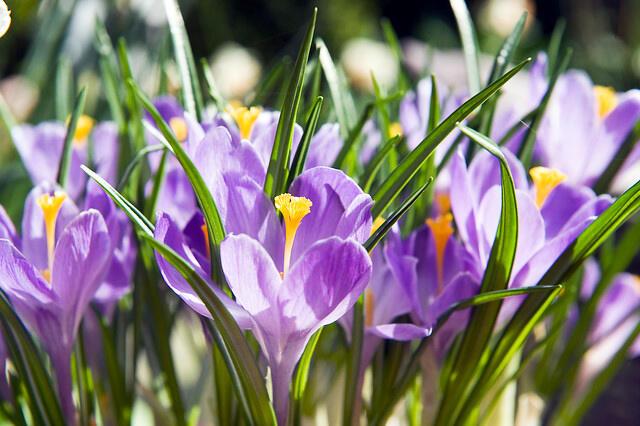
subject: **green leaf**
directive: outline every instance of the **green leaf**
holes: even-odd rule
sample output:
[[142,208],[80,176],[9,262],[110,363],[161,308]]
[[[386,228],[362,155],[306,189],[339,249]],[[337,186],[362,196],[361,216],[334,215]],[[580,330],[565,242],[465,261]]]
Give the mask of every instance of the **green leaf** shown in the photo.
[[200,121],[202,120],[202,112],[203,104],[201,92],[192,52],[185,27],[183,18],[178,5],[177,0],[163,0],[174,48],[174,52],[182,84],[182,92],[186,110]]
[[[347,160],[349,155],[352,151],[360,135],[365,124],[371,117],[375,109],[375,104],[367,104],[360,117],[357,123],[349,132],[347,137],[332,166],[334,168],[342,169],[346,167]],[[341,131],[342,133],[342,125],[340,125]]]
[[640,138],[640,119],[638,119],[627,135],[624,141],[620,146],[605,170],[600,176],[593,187],[594,191],[599,194],[607,192],[614,178],[633,149]]
[[66,188],[70,164],[73,145],[73,141],[78,121],[83,111],[86,98],[86,88],[83,88],[76,98],[73,111],[68,124],[66,134],[64,141],[62,154],[58,171],[57,180],[61,187]]
[[313,334],[307,344],[300,360],[298,363],[294,377],[293,386],[293,404],[291,404],[291,408],[293,411],[293,416],[290,415],[295,425],[300,424],[302,398],[306,389],[309,373],[311,360],[315,351],[318,341],[322,332],[323,328],[321,328]]
[[[518,215],[516,201],[515,188],[506,158],[494,142],[485,136],[468,127],[458,124],[458,128],[472,140],[488,151],[499,160],[502,188],[502,208],[497,230],[481,286],[480,293],[506,289],[508,285],[516,250],[518,235]],[[462,397],[471,377],[475,371],[475,367],[478,363],[489,342],[501,305],[501,303],[485,305],[473,309],[459,347],[455,354],[455,359],[452,372],[448,378],[436,422],[441,424],[446,419],[451,419],[455,414],[456,405],[462,401]]]
[[212,71],[206,59],[202,57],[201,64],[207,85],[207,90],[209,94],[215,105],[218,112],[224,112],[227,103],[224,98],[220,92],[214,79]]
[[71,111],[70,100],[70,95],[73,90],[73,72],[71,64],[69,60],[66,56],[61,56],[58,60],[58,64],[55,77],[55,107],[57,120],[64,122],[68,117]]
[[557,60],[565,30],[566,26],[566,22],[563,18],[559,18],[557,22],[552,33],[548,49],[547,48],[548,64],[547,73],[550,78],[552,74],[556,67]]
[[518,44],[526,22],[528,12],[524,11],[510,33],[502,44],[494,60],[490,76],[487,85],[493,82],[504,73],[509,63]]
[[401,135],[396,135],[388,140],[378,151],[366,166],[360,178],[360,185],[363,189],[364,192],[369,192],[374,179],[378,171],[391,150],[395,148],[403,139]]
[[300,101],[306,66],[313,38],[317,13],[317,8],[315,7],[309,27],[299,52],[291,79],[288,88],[287,93],[279,119],[264,186],[265,192],[270,199],[284,192],[288,177],[290,155],[297,112]]
[[156,144],[154,145],[150,145],[145,147],[138,152],[126,167],[118,183],[117,187],[121,192],[131,176],[133,171],[148,154],[155,152],[161,151],[166,149],[165,145],[161,144]]
[[296,177],[303,171],[309,147],[316,128],[323,103],[323,98],[319,96],[314,103],[310,114],[307,120],[303,136],[299,144],[293,159],[286,187],[288,188]]
[[360,372],[360,364],[362,356],[362,347],[364,335],[364,297],[361,296],[353,308],[353,319],[351,329],[351,340],[348,352],[346,368],[345,388],[343,408],[343,425],[347,426],[360,423],[358,421],[360,416],[360,412],[353,412],[356,405],[358,386],[358,379]]
[[439,144],[454,128],[457,123],[463,120],[492,95],[531,60],[528,58],[482,91],[467,101],[444,120],[404,159],[379,188],[373,196],[375,203],[372,209],[372,214],[375,218],[381,214],[410,180]]
[[324,73],[327,82],[338,121],[340,125],[341,136],[346,139],[348,131],[355,125],[356,113],[353,100],[351,96],[348,88],[344,86],[329,52],[325,44],[322,40],[318,40],[316,46],[318,53],[318,57]]
[[273,67],[260,83],[256,94],[251,101],[249,105],[263,105],[271,94],[276,84],[286,73],[290,66],[291,60],[289,57],[284,57]]
[[398,71],[399,69],[398,86],[401,90],[406,90],[410,85],[408,77],[407,78],[408,73],[404,65],[403,52],[400,43],[391,23],[386,17],[381,20],[381,25],[385,39],[388,45],[393,53],[396,60]]
[[206,282],[191,265],[170,248],[147,234],[143,234],[143,238],[160,254],[171,263],[189,283],[211,314],[215,325],[215,330],[219,333],[224,344],[220,349],[227,352],[231,363],[228,367],[233,367],[232,374],[237,375],[242,386],[234,389],[239,393],[239,399],[247,402],[243,406],[252,424],[269,425],[276,425],[275,415],[266,390],[262,376],[258,368],[256,361],[243,333],[231,315]]
[[371,253],[377,244],[386,234],[391,228],[406,212],[415,202],[432,182],[434,178],[430,177],[424,184],[402,203],[400,207],[391,214],[383,223],[367,240],[363,245],[366,250]]
[[206,222],[209,238],[212,267],[212,274],[214,281],[220,285],[225,282],[224,275],[222,271],[219,255],[219,246],[226,234],[215,202],[201,175],[174,135],[170,127],[164,120],[156,108],[136,84],[131,79],[127,83],[132,87],[135,94],[151,115],[155,123],[163,134],[164,138],[161,142],[166,144],[167,148],[171,149],[184,170],[190,182],[201,207]]
[[522,141],[517,154],[521,161],[526,171],[529,168],[533,154],[533,150],[537,135],[537,131],[543,118],[549,101],[558,78],[567,68],[571,59],[573,52],[571,49],[567,49],[558,68],[553,72],[550,78],[547,90],[535,111],[536,111],[531,123]]
[[96,49],[99,55],[99,65],[105,94],[109,107],[111,115],[117,124],[120,134],[124,133],[125,127],[125,116],[122,104],[122,94],[120,93],[119,84],[120,78],[117,74],[114,62],[114,53],[110,38],[102,22],[96,17],[95,26],[95,43]]
[[481,85],[479,64],[478,51],[478,42],[471,16],[464,0],[449,0],[455,16],[461,38],[467,72],[468,83],[469,89],[471,93],[476,93],[480,91]]

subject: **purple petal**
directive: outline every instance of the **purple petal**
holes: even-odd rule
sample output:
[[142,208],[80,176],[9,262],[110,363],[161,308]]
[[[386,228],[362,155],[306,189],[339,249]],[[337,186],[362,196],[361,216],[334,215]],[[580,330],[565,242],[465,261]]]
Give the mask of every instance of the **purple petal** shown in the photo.
[[97,125],[93,130],[91,135],[92,141],[93,157],[93,161],[96,167],[96,172],[111,184],[115,186],[117,177],[119,156],[119,149],[118,130],[117,125],[113,122],[104,122]]
[[43,181],[55,182],[63,147],[64,138],[66,133],[65,126],[59,122],[45,122],[35,126],[25,125],[17,126],[12,129],[12,138],[27,170],[35,185]]
[[8,239],[16,248],[21,249],[21,242],[12,221],[6,212],[6,210],[0,204],[0,239]]
[[369,327],[366,331],[382,338],[400,341],[407,341],[424,338],[431,335],[433,329],[410,324],[401,323],[403,324],[385,324]]
[[336,159],[344,143],[340,136],[339,130],[339,124],[335,123],[327,123],[322,125],[316,134],[312,138],[310,142],[309,149],[305,163],[305,170],[320,166],[331,166]]

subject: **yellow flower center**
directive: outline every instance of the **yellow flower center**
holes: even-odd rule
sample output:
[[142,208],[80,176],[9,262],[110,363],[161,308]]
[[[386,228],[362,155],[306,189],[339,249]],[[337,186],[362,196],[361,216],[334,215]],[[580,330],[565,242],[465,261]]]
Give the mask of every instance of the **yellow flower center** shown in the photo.
[[[73,143],[78,146],[81,146],[85,144],[90,133],[93,128],[95,121],[90,117],[86,115],[81,115],[78,119],[73,139]],[[70,116],[67,120],[67,127],[70,120]]]
[[556,169],[552,169],[544,167],[535,167],[530,170],[530,175],[534,183],[535,189],[535,201],[538,208],[541,208],[547,197],[555,187],[567,178],[565,174]]
[[364,302],[365,312],[365,326],[370,328],[373,324],[373,322],[375,303],[373,292],[368,285],[365,290],[365,298]]
[[374,234],[380,227],[385,221],[385,220],[383,217],[379,216],[374,221],[372,225],[372,230],[371,228],[370,236]]
[[438,213],[439,215],[443,215],[450,212],[451,208],[450,196],[446,193],[439,193],[435,195],[435,202],[438,208]]
[[226,110],[237,123],[242,139],[248,139],[253,125],[262,111],[261,108],[253,106],[249,108],[242,106],[237,103],[232,103],[227,106]]
[[179,142],[185,141],[188,135],[188,128],[186,122],[183,118],[179,117],[172,117],[169,122],[169,125],[174,134]]
[[312,202],[308,199],[304,197],[295,197],[288,193],[284,193],[275,197],[275,207],[282,213],[284,220],[286,233],[284,257],[284,269],[283,276],[287,274],[289,269],[290,264],[291,252],[295,235],[298,228],[303,217],[310,213],[310,209]]
[[430,218],[426,220],[426,225],[431,229],[434,239],[436,250],[437,269],[438,287],[438,295],[443,291],[443,266],[444,252],[449,238],[453,233],[452,220],[452,216],[449,212],[445,214],[440,215],[434,220]]
[[640,276],[633,274],[635,275],[632,275],[634,287],[635,291],[639,294],[640,294]]
[[55,246],[55,229],[56,221],[60,208],[66,197],[65,193],[56,191],[53,195],[46,193],[42,195],[36,200],[43,212],[44,216],[46,236],[48,259],[48,269],[42,272],[43,277],[48,281],[50,280],[50,272],[52,269],[53,257]]
[[397,136],[403,136],[403,130],[402,125],[398,122],[394,122],[390,124],[389,129],[389,138],[391,138]]
[[597,108],[598,114],[601,119],[608,115],[617,105],[617,101],[616,94],[615,90],[611,87],[599,86],[597,84],[594,88],[595,98],[596,96]]

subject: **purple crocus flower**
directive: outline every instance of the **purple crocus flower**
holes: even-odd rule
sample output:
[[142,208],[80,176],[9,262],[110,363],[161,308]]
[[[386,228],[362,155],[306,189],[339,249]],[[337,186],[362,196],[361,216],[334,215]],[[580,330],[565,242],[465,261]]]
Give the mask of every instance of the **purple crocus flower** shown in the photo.
[[[589,188],[572,185],[562,181],[565,177],[555,169],[535,168],[530,171],[535,184],[530,187],[521,163],[509,151],[504,150],[512,174],[516,190],[519,230],[517,246],[509,287],[518,287],[535,284],[568,245],[601,213],[611,204],[611,196],[596,196]],[[459,151],[452,160],[451,168],[452,180],[450,192],[452,210],[461,239],[478,264],[481,271],[487,263],[499,220],[501,205],[501,194],[498,161],[484,151],[477,154],[467,169],[463,156]],[[515,307],[512,297],[503,305]],[[502,308],[505,315],[508,310]]]
[[[80,168],[80,164],[86,164],[88,159],[88,140],[90,136],[93,141],[93,160],[96,166],[96,171],[110,182],[114,183],[117,171],[119,146],[116,124],[109,122],[101,123],[94,127],[94,122],[89,116],[81,116],[78,122],[76,132],[74,136],[66,191],[73,200],[78,200],[84,189],[87,181],[86,175]],[[55,182],[58,173],[66,131],[66,126],[60,122],[44,122],[35,126],[25,125],[16,126],[12,130],[12,137],[23,162],[34,184],[42,182]]]
[[[225,206],[220,213],[228,235],[220,247],[223,271],[236,300],[221,297],[241,326],[252,330],[271,368],[274,404],[279,422],[286,421],[289,385],[294,368],[311,335],[319,328],[342,317],[355,302],[369,281],[371,270],[371,261],[362,244],[370,234],[372,199],[341,171],[319,166],[304,172],[293,181],[290,191],[299,197],[284,194],[276,198],[276,206],[283,214],[285,227],[279,222],[276,210],[259,185],[249,176],[231,171],[221,175],[208,175],[211,191],[218,206]],[[192,263],[217,294],[221,293],[209,279],[206,243],[199,221],[187,226],[183,234],[167,214],[158,216],[155,236]],[[185,302],[200,314],[209,316],[202,303],[182,276],[158,254],[157,260],[165,281]]]
[[85,309],[104,279],[109,267],[111,258],[111,240],[104,220],[98,211],[90,210],[79,213],[77,209],[64,193],[49,186],[40,185],[34,188],[27,197],[22,226],[23,233],[20,250],[8,239],[0,239],[0,286],[7,294],[16,312],[32,331],[38,335],[53,364],[61,403],[68,423],[75,424],[75,414],[71,391],[72,387],[70,365],[70,358],[76,333]]
[[[640,117],[640,90],[632,90],[618,94],[611,88],[594,85],[588,75],[582,71],[570,70],[558,78],[537,135],[536,144],[539,148],[540,163],[548,167],[557,169],[566,174],[569,182],[587,185],[592,185],[608,165],[634,124]],[[546,73],[546,56],[540,55],[537,60],[539,72],[531,72],[531,83],[535,98],[540,98],[547,88]],[[630,168],[640,159],[640,147],[637,147],[622,166],[621,173]],[[613,186],[621,186],[619,182]]]

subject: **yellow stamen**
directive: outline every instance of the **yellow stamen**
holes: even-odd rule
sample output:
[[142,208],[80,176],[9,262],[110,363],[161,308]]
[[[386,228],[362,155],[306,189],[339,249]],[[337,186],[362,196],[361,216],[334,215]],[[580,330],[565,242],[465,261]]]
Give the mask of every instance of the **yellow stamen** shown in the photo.
[[383,217],[379,216],[373,222],[371,231],[370,236],[374,234],[380,227],[385,221],[385,220]]
[[206,223],[206,221],[201,227],[201,229],[204,235],[205,241],[207,258],[210,258],[211,255],[210,252],[209,238],[208,229]]
[[40,271],[41,274],[45,280],[49,283],[50,283],[50,279],[51,271],[48,267],[47,269]]
[[287,274],[289,269],[292,247],[296,231],[303,217],[310,213],[310,209],[312,202],[308,199],[304,197],[295,197],[288,193],[284,193],[275,197],[275,206],[282,214],[284,219],[286,234],[284,258],[284,269],[283,276]]
[[[48,256],[48,271],[52,270],[53,257],[55,246],[55,226],[58,213],[62,204],[66,198],[66,193],[56,191],[53,195],[46,193],[40,196],[37,200],[38,205],[42,208],[44,215]],[[46,271],[42,274],[47,278]]]
[[183,118],[179,117],[172,117],[169,122],[169,125],[174,134],[179,142],[185,141],[188,135],[188,128],[186,122]]
[[244,106],[239,106],[235,103],[227,106],[226,110],[233,118],[236,122],[240,131],[241,137],[243,139],[248,139],[253,125],[262,111],[259,107],[253,107],[248,108]]
[[567,178],[565,174],[556,169],[552,169],[544,167],[535,167],[530,170],[530,176],[531,176],[535,186],[535,201],[538,208],[541,208],[548,195],[550,194],[555,187]]
[[450,212],[451,208],[450,197],[448,194],[444,193],[439,193],[435,195],[435,202],[438,208],[438,215],[443,215]]
[[397,136],[402,136],[403,134],[403,130],[402,125],[398,122],[394,122],[390,124],[389,129],[389,138],[391,138]]
[[452,225],[452,215],[448,213],[443,215],[439,215],[435,220],[431,219],[427,219],[426,222],[432,232],[436,249],[437,270],[438,284],[438,295],[443,291],[443,266],[444,252],[449,238],[454,232]]
[[[78,145],[82,145],[86,142],[89,135],[95,123],[95,121],[90,117],[86,115],[81,115],[78,119],[73,139],[74,144]],[[70,120],[70,116],[67,120],[67,127]]]
[[598,114],[601,119],[608,115],[617,105],[616,91],[611,87],[600,86],[596,85],[594,88],[595,98],[596,96],[597,108]]
[[375,303],[373,291],[372,291],[369,286],[365,290],[365,299],[364,303],[365,307],[365,326],[370,328],[373,324],[373,322]]
[[633,280],[634,288],[637,293],[640,294],[640,276],[633,274],[632,276]]

